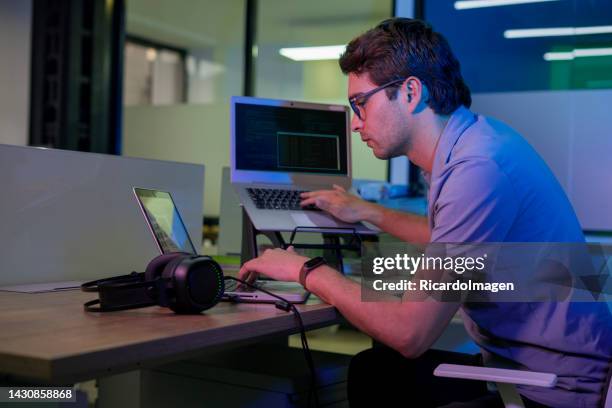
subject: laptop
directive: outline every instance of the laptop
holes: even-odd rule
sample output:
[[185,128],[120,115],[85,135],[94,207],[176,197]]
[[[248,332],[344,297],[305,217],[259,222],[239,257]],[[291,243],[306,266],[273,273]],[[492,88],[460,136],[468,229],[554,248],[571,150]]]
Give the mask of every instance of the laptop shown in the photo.
[[231,181],[243,206],[255,228],[260,231],[292,231],[299,227],[305,227],[314,232],[337,232],[367,234],[376,234],[377,230],[362,223],[345,223],[314,207],[304,209],[300,207],[300,192],[332,188],[333,184],[339,185],[349,190],[351,186],[351,150],[348,106],[334,105],[234,96],[231,100]]
[[[172,252],[182,252],[198,254],[170,193],[161,191],[134,187],[133,191],[146,222],[159,250],[160,254],[164,254]],[[266,281],[256,281],[255,285],[274,293],[292,303],[303,303],[308,299],[309,293],[299,284],[292,282]],[[254,290],[250,288],[238,289],[236,281],[226,281],[224,299],[241,302],[264,303],[275,303],[278,299],[265,293]]]

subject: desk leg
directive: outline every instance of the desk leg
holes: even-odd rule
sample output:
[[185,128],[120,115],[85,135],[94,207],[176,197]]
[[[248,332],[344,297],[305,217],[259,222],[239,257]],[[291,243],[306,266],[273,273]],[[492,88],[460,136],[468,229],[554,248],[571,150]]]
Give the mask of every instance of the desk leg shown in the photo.
[[142,370],[138,370],[125,373],[104,377],[97,380],[98,388],[98,399],[96,403],[96,408],[114,408],[131,407],[138,408],[142,407]]

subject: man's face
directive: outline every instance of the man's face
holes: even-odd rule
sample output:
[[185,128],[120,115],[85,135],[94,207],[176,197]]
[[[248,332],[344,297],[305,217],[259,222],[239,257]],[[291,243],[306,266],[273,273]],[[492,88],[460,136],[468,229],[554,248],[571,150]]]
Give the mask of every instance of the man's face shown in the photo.
[[[399,95],[393,100],[389,100],[384,89],[372,95],[361,105],[362,119],[353,113],[351,124],[352,131],[360,133],[362,141],[366,142],[378,159],[387,159],[407,154],[410,147],[409,127],[407,121],[408,113],[402,99],[402,92],[398,89]],[[349,98],[356,95],[365,93],[377,87],[370,79],[368,74],[357,75],[350,72],[348,79],[348,94]]]

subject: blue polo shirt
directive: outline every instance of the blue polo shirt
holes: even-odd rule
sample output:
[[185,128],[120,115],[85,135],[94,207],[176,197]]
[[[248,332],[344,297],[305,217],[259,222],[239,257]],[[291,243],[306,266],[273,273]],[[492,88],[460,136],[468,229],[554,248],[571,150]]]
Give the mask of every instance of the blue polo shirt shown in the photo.
[[[477,242],[584,242],[584,236],[574,211],[562,188],[546,164],[530,145],[515,131],[502,122],[473,113],[461,106],[452,114],[440,139],[435,155],[430,181],[428,212],[433,242],[450,243]],[[519,386],[519,392],[534,401],[557,407],[595,407],[599,403],[612,358],[612,318],[606,303],[582,303],[560,302],[500,303],[463,304],[462,309],[466,329],[481,349],[486,363],[557,374],[558,382],[554,389]]]

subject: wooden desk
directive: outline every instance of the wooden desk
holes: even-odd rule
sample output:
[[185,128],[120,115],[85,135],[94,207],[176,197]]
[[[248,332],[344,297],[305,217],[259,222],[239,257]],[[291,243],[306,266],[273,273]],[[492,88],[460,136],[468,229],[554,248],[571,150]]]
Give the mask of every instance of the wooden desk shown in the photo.
[[[82,306],[85,301],[95,298],[95,294],[76,291],[66,291],[53,293],[31,294],[0,292],[0,373],[8,375],[15,379],[26,378],[48,384],[72,383],[190,357],[206,349],[255,341],[266,337],[285,335],[298,332],[293,314],[282,311],[269,304],[236,304],[222,303],[200,315],[176,315],[169,309],[154,307],[107,313],[86,313]],[[299,306],[305,326],[309,329],[334,324],[339,320],[339,313],[331,305],[318,304]]]

